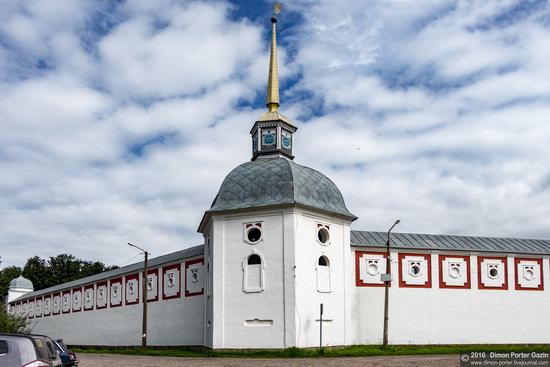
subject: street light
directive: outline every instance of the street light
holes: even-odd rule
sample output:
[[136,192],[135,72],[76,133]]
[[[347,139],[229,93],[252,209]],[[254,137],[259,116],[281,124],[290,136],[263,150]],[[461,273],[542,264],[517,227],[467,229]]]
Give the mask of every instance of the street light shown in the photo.
[[142,348],[146,347],[147,343],[147,304],[148,300],[147,293],[147,283],[148,261],[148,257],[149,253],[145,250],[135,245],[128,243],[128,245],[137,249],[143,252],[144,256],[144,267],[142,281],[142,288],[143,308],[142,331]]
[[384,311],[384,318],[383,341],[383,347],[387,347],[388,343],[388,325],[389,293],[389,288],[391,281],[391,275],[390,252],[390,232],[396,225],[400,223],[399,218],[395,222],[387,232],[386,253],[386,274],[382,275],[382,279],[385,283]]

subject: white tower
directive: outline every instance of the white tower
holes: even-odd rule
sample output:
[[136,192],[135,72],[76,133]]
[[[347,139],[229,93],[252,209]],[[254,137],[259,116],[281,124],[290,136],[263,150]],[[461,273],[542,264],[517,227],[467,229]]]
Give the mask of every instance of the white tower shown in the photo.
[[325,311],[324,345],[345,345],[345,327],[349,304],[345,286],[349,263],[350,223],[357,218],[347,210],[342,195],[334,183],[320,172],[293,162],[293,136],[297,129],[288,118],[279,113],[279,99],[276,51],[276,20],[275,15],[272,20],[272,38],[267,100],[268,111],[262,115],[252,128],[252,160],[237,167],[226,176],[210,209],[205,212],[198,230],[205,236],[206,288],[205,345],[215,348],[277,348],[314,346],[319,345],[319,307],[323,302]]
[[8,298],[7,302],[8,306],[8,312],[10,312],[10,308],[9,304],[16,299],[23,295],[33,291],[34,289],[32,282],[28,279],[24,278],[22,275],[17,278],[12,280],[8,288]]

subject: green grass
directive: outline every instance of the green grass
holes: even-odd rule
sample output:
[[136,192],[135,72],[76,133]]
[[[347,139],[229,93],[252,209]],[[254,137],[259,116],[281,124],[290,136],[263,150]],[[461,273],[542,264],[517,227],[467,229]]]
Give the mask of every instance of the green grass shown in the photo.
[[417,345],[398,345],[385,348],[378,345],[361,345],[338,348],[326,348],[320,351],[316,349],[289,348],[280,350],[213,350],[206,348],[189,349],[175,348],[76,348],[71,349],[77,353],[97,353],[139,355],[164,356],[191,357],[244,358],[288,358],[351,357],[397,355],[425,355],[448,354],[460,354],[464,352],[479,351],[510,352],[550,352],[550,344],[536,344],[534,345]]

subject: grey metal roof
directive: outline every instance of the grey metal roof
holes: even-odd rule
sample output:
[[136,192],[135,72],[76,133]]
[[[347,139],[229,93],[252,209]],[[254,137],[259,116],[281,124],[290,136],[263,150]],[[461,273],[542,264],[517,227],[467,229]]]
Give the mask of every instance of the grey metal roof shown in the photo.
[[12,280],[9,285],[9,288],[15,288],[34,289],[33,284],[29,279],[25,278],[21,275],[19,277]]
[[[45,294],[65,290],[84,285],[119,276],[136,272],[143,270],[144,265],[143,261],[112,270],[76,280],[40,290],[38,291],[28,293],[16,299],[17,302]],[[153,268],[157,266],[204,254],[204,244],[186,249],[153,258],[148,261],[148,267]]]
[[[431,250],[465,251],[488,252],[532,254],[541,255],[550,255],[550,240],[507,238],[483,237],[448,235],[440,235],[391,232],[391,247],[396,248],[410,249]],[[385,232],[364,231],[357,231],[351,230],[351,246],[383,247],[386,243],[387,235]]]
[[299,204],[344,216],[355,220],[356,218],[346,207],[342,194],[334,183],[322,173],[308,167],[302,166],[284,158],[268,158],[244,163],[232,170],[225,178],[211,208],[206,212],[211,212],[236,209],[251,208],[283,204]]

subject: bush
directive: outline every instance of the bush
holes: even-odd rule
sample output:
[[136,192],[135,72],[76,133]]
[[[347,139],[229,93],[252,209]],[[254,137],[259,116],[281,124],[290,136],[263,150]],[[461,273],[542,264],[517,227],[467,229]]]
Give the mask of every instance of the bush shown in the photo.
[[24,318],[13,315],[8,313],[3,305],[0,305],[0,332],[5,333],[24,333],[28,332],[27,322]]

